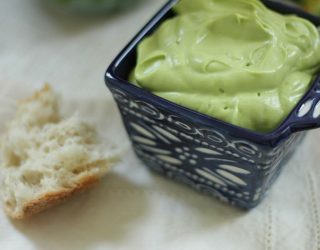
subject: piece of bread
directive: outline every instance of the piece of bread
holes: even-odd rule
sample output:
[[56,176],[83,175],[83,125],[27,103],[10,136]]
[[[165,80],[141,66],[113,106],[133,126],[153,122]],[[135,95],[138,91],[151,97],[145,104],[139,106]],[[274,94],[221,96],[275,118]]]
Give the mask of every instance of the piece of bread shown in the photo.
[[1,163],[0,167],[2,180],[2,193],[5,210],[10,217],[17,219],[23,219],[57,204],[73,195],[94,185],[107,173],[115,158],[109,156],[98,142],[96,133],[94,129],[81,121],[75,116],[65,120],[60,118],[58,104],[58,99],[50,86],[46,85],[43,89],[37,92],[31,97],[19,103],[15,118],[9,124],[8,128],[1,140]]

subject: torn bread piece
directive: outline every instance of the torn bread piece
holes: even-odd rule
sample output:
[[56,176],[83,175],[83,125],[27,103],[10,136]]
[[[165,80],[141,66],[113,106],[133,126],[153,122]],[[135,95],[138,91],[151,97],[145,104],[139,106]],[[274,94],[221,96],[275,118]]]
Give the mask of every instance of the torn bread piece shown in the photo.
[[10,217],[17,219],[24,219],[55,205],[79,192],[91,187],[99,181],[108,171],[111,165],[116,161],[115,157],[109,156],[105,149],[99,142],[95,130],[90,126],[82,122],[75,116],[65,120],[60,117],[57,97],[49,85],[45,85],[42,89],[29,98],[19,103],[15,118],[9,124],[7,130],[1,140],[1,161],[0,166],[2,181],[1,189],[5,210]]

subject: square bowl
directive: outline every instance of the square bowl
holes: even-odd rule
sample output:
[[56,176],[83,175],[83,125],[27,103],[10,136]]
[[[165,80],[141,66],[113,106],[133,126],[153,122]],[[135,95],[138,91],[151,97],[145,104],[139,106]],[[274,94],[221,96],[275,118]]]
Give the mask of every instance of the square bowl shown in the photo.
[[[320,126],[320,77],[316,78],[311,87],[295,108],[280,126],[270,133],[259,133],[247,130],[194,111],[166,100],[132,84],[127,80],[136,63],[136,47],[142,39],[152,33],[164,20],[173,16],[172,8],[178,0],[170,0],[159,11],[120,53],[108,68],[105,77],[105,83],[112,93],[120,111],[124,125],[131,140],[135,152],[140,159],[151,169],[175,180],[186,184],[195,189],[210,195],[237,207],[249,209],[259,204],[281,171],[282,167],[304,135],[306,130]],[[292,13],[307,19],[316,25],[320,25],[320,19],[294,7],[272,1],[263,1],[266,6],[282,14]]]

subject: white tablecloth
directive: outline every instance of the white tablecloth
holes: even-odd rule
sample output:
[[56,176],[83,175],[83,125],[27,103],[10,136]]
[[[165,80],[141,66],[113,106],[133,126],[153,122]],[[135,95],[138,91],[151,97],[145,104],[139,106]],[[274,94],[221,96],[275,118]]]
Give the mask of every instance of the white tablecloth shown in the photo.
[[97,188],[76,197],[70,201],[26,221],[17,222],[9,220],[0,210],[0,250],[39,250],[124,249],[159,249],[174,250],[178,249],[253,250],[320,250],[320,174],[319,159],[320,131],[310,132],[308,136],[287,166],[267,197],[259,207],[246,213],[227,206],[211,198],[202,195],[186,187],[149,172],[133,153],[120,119],[116,106],[104,85],[103,78],[105,68],[116,54],[134,34],[153,14],[163,4],[162,0],[146,0],[145,5],[120,15],[112,15],[101,18],[72,18],[59,15],[43,7],[40,0],[1,0],[0,10],[0,130],[3,130],[4,124],[14,111],[14,100],[26,96],[46,82],[50,82],[63,97],[62,106],[65,115],[76,111],[97,127],[102,137],[117,145],[122,152],[123,159],[102,182]]

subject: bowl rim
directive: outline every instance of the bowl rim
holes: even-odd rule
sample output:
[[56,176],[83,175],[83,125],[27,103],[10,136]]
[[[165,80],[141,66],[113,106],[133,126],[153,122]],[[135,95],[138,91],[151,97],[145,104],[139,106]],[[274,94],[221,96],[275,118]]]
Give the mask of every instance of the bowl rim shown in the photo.
[[[320,80],[320,75],[316,75],[308,90],[303,96],[293,109],[281,123],[276,128],[269,132],[259,132],[251,130],[226,122],[191,109],[180,105],[158,96],[149,91],[138,87],[118,75],[117,70],[120,65],[137,46],[141,40],[154,30],[155,27],[160,24],[163,18],[169,13],[172,8],[179,0],[169,0],[142,28],[134,37],[118,54],[108,67],[105,73],[104,78],[106,86],[117,85],[118,88],[151,102],[170,109],[180,113],[184,113],[196,119],[202,124],[208,127],[215,125],[223,130],[227,130],[233,135],[237,136],[241,135],[241,139],[245,139],[262,145],[275,146],[295,132],[310,129],[310,127],[302,127],[293,131],[292,123],[298,108],[302,106],[305,101],[309,99],[310,94],[314,91],[315,86],[319,84]],[[268,7],[278,12],[280,9],[282,14],[294,14],[306,19],[318,26],[320,25],[320,18],[308,13],[297,7],[285,4],[276,0],[261,0]]]

